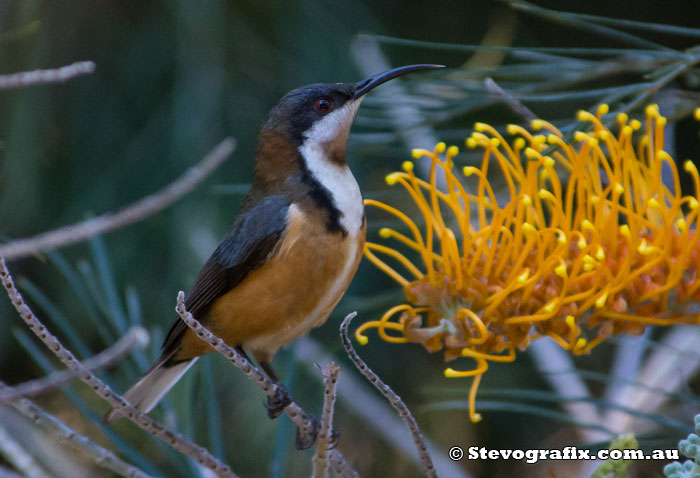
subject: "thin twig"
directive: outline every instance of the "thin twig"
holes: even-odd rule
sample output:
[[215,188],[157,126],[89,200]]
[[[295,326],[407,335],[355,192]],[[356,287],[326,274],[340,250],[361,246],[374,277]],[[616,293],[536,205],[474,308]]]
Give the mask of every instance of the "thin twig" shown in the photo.
[[342,478],[359,478],[359,474],[353,469],[349,466],[345,458],[339,450],[335,449],[330,451],[329,456],[330,465],[336,475]]
[[[228,346],[225,342],[199,323],[185,307],[185,298],[184,291],[179,291],[177,298],[176,311],[181,319],[191,328],[196,335],[225,357],[252,381],[261,388],[268,397],[275,397],[277,390],[277,385],[262,374],[263,373],[245,357],[232,347]],[[312,431],[313,421],[293,400],[284,410],[299,428],[302,434],[306,435]]]
[[[179,291],[177,298],[176,311],[181,319],[187,324],[197,336],[226,358],[252,381],[269,397],[275,397],[277,390],[277,385],[262,374],[260,370],[256,367],[235,349],[216,336],[198,322],[185,308],[185,292]],[[313,420],[297,403],[293,401],[283,410],[297,426],[303,435],[309,434],[313,428]],[[354,476],[351,468],[341,453],[331,453],[331,461],[335,460],[344,476]]]
[[361,374],[365,376],[370,382],[392,405],[409,428],[421,460],[426,477],[438,477],[421,432],[415,419],[408,408],[399,396],[374,373],[358,355],[353,346],[348,335],[348,328],[350,323],[357,313],[353,312],[345,317],[340,327],[340,333],[342,342],[346,352]]
[[95,63],[91,61],[80,61],[69,65],[54,69],[36,70],[3,75],[0,75],[0,90],[20,88],[28,86],[40,84],[61,83],[76,77],[93,73],[95,69]]
[[484,81],[487,91],[493,96],[502,101],[517,115],[522,118],[526,122],[530,122],[538,117],[528,108],[516,98],[498,85],[492,78],[487,77]]
[[212,455],[208,450],[189,441],[180,434],[169,429],[149,417],[131,405],[124,397],[112,391],[110,387],[83,366],[69,350],[65,348],[55,336],[51,334],[26,304],[18,291],[2,257],[0,257],[0,278],[14,307],[29,327],[61,361],[65,365],[100,396],[107,401],[124,416],[142,428],[184,454],[191,457],[204,466],[212,470],[221,477],[232,478],[236,477],[229,467]]
[[[82,366],[91,371],[102,368],[114,362],[130,352],[135,348],[143,348],[149,344],[149,334],[142,326],[134,326],[129,329],[126,334],[110,347],[99,353],[83,361]],[[63,385],[77,378],[76,374],[70,370],[60,370],[43,377],[8,387],[0,388],[0,404],[17,398],[37,395],[43,391]]]
[[230,156],[237,144],[233,138],[226,138],[220,143],[195,166],[188,170],[176,180],[162,189],[139,200],[115,212],[106,213],[90,219],[43,233],[33,237],[20,239],[0,245],[0,255],[10,260],[28,256],[37,253],[70,245],[142,220],[164,209],[186,194],[207,177]]
[[[124,477],[131,478],[151,478],[148,474],[122,460],[109,450],[102,447],[92,440],[76,432],[63,422],[28,399],[21,398],[13,402],[12,406],[22,414],[47,429],[62,441],[67,443],[73,447],[89,456],[95,463]],[[16,394],[14,389],[0,381],[0,392]]]
[[[366,434],[374,433],[378,439],[385,441],[387,445],[405,456],[419,467],[423,466],[420,457],[415,451],[415,446],[410,434],[406,434],[403,421],[384,397],[377,394],[375,388],[358,372],[351,370],[345,370],[337,388],[337,400],[354,419],[363,423]],[[299,338],[295,350],[296,359],[310,370],[312,377],[317,378],[317,374],[313,373],[316,364],[329,362],[336,359],[316,339],[307,336]],[[423,436],[438,474],[451,477],[472,478],[474,477],[457,462],[448,457],[447,451],[437,444],[431,441],[429,437]]]
[[313,467],[312,477],[317,478],[328,478],[329,456],[328,452],[332,441],[332,422],[336,397],[336,391],[338,376],[340,368],[335,362],[330,362],[322,372],[324,387],[324,400],[321,424],[316,443],[316,448],[312,463]]

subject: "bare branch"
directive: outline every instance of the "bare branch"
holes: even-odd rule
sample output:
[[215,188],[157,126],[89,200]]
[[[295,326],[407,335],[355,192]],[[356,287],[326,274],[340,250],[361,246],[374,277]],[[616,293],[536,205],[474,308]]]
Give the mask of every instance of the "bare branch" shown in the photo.
[[399,396],[374,373],[358,355],[353,346],[348,335],[348,328],[352,319],[358,314],[354,312],[345,317],[340,327],[340,335],[346,352],[361,374],[365,376],[370,382],[391,404],[397,411],[399,415],[407,425],[411,433],[422,463],[425,474],[428,477],[436,478],[437,474],[421,432],[415,419],[408,408]]
[[[82,366],[91,371],[107,366],[130,352],[136,347],[143,348],[149,344],[149,333],[141,326],[134,326],[128,330],[126,334],[113,345],[98,354],[83,361]],[[29,381],[19,384],[0,388],[0,404],[22,397],[33,396],[48,389],[60,386],[79,377],[71,370],[60,370],[38,379]]]
[[329,455],[329,459],[331,467],[336,474],[338,476],[342,478],[359,478],[359,474],[355,470],[350,467],[345,458],[339,450],[335,449],[330,451]]
[[61,83],[73,78],[93,73],[95,69],[95,63],[91,61],[80,61],[69,65],[54,69],[36,70],[3,75],[0,75],[0,90],[21,88],[28,86],[42,84]]
[[195,166],[188,170],[176,180],[164,188],[135,202],[117,211],[104,214],[81,222],[43,233],[33,237],[20,239],[4,244],[0,244],[0,255],[9,260],[25,257],[36,253],[70,245],[142,220],[164,209],[186,194],[207,177],[230,156],[237,144],[233,138],[227,138],[220,143]]
[[337,381],[340,368],[335,362],[330,362],[322,372],[324,387],[324,400],[323,411],[321,421],[321,427],[318,434],[316,445],[316,450],[313,459],[313,468],[312,477],[317,478],[328,478],[329,457],[327,453],[331,447],[333,439],[332,434],[332,423],[336,394]]
[[[384,397],[377,394],[373,386],[361,375],[345,369],[342,379],[338,382],[337,393],[338,400],[344,407],[345,411],[354,416],[354,420],[361,421],[367,433],[375,433],[379,439],[384,440],[388,445],[404,455],[419,467],[422,467],[421,458],[415,451],[415,446],[411,435],[405,433],[404,424],[402,420]],[[299,339],[295,351],[295,358],[313,372],[316,363],[327,363],[336,359],[316,339],[306,336]],[[438,474],[448,476],[458,476],[462,478],[474,478],[456,462],[449,458],[446,450],[442,450],[437,444],[431,442],[429,436],[424,438]],[[312,373],[312,377],[316,378],[316,374]]]
[[26,304],[17,290],[3,258],[0,256],[0,278],[14,307],[29,327],[61,361],[65,365],[100,396],[107,401],[123,415],[145,430],[181,452],[191,457],[223,478],[235,478],[236,476],[229,467],[220,461],[207,450],[185,439],[182,435],[167,428],[149,417],[131,405],[125,398],[111,390],[111,388],[83,366],[69,350],[65,348],[55,336],[51,334]]
[[[277,391],[277,385],[264,376],[257,367],[256,367],[235,349],[231,347],[200,324],[185,307],[185,298],[184,291],[178,293],[176,310],[179,316],[195,334],[226,358],[252,381],[269,397],[274,397]],[[298,405],[293,401],[283,410],[297,426],[302,434],[309,434],[313,427],[313,419]],[[357,476],[345,460],[342,454],[336,450],[332,450],[330,459],[335,471],[344,476]]]
[[[18,399],[12,405],[16,410],[36,423],[42,426],[58,437],[59,441],[63,441],[92,458],[95,463],[124,477],[131,478],[151,478],[148,474],[122,460],[109,450],[102,447],[92,440],[76,432],[59,419],[46,411],[28,399]],[[16,390],[0,381],[0,392],[10,395],[17,395]]]
[[493,96],[502,101],[517,115],[527,122],[530,122],[538,117],[528,108],[516,98],[498,85],[492,78],[488,77],[484,81],[487,91]]
[[[176,311],[181,319],[191,328],[196,335],[225,357],[236,367],[240,370],[264,392],[269,397],[275,397],[277,390],[277,385],[262,374],[262,372],[236,350],[228,345],[221,339],[217,337],[197,321],[186,309],[184,291],[179,291],[177,298]],[[313,420],[293,400],[284,410],[304,435],[311,432],[313,427]]]

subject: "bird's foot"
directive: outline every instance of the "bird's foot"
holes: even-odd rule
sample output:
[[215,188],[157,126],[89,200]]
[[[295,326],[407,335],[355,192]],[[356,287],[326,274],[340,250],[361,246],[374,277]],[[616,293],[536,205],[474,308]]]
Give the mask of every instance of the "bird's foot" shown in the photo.
[[[310,423],[306,433],[302,433],[301,429],[297,427],[296,444],[296,448],[299,450],[304,450],[309,448],[316,443],[321,426],[317,418],[312,415],[308,415]],[[327,445],[327,449],[331,450],[336,448],[339,442],[340,435],[338,430],[332,427],[330,433],[330,438]]]
[[274,419],[280,416],[284,410],[293,400],[289,392],[281,382],[275,382],[276,388],[275,396],[268,397],[267,402],[265,405],[269,418]]
[[340,437],[340,433],[337,429],[333,427],[330,431],[330,436],[328,444],[328,449],[331,450],[336,448],[339,442]]
[[308,415],[310,423],[305,433],[302,433],[301,429],[297,426],[296,443],[296,448],[299,450],[305,450],[313,446],[316,441],[317,436],[320,429],[320,422],[312,415]]

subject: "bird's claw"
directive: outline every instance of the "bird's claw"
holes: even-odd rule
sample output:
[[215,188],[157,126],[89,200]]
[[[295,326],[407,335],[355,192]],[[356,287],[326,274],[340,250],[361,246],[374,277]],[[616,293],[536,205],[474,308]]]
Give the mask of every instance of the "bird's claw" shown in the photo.
[[269,418],[274,419],[280,416],[284,410],[293,400],[289,392],[281,382],[276,382],[276,391],[274,396],[268,397],[267,402],[265,405]]
[[327,448],[330,450],[335,449],[339,443],[340,435],[339,431],[336,428],[332,427],[330,431],[330,435]]
[[297,426],[296,443],[296,448],[299,450],[305,450],[313,446],[316,441],[320,427],[320,422],[313,416],[309,414],[308,418],[310,422],[306,433],[302,433],[301,429]]
[[[307,433],[303,434],[300,428],[297,428],[296,443],[296,448],[299,450],[304,450],[309,448],[317,442],[318,436],[321,426],[319,421],[314,416],[310,415],[308,417],[310,422]],[[336,448],[339,442],[340,435],[338,430],[331,427],[329,440],[327,444],[327,449],[331,450]]]
[[[281,415],[286,407],[293,401],[291,395],[284,385],[280,382],[275,382],[276,390],[274,396],[268,397],[267,401],[264,405],[267,410],[269,419],[274,419]],[[309,448],[315,444],[321,427],[319,420],[315,416],[308,415],[309,423],[304,432],[298,426],[296,437],[296,448],[299,450],[304,450]],[[327,449],[334,449],[338,444],[339,440],[339,432],[336,428],[331,428]]]

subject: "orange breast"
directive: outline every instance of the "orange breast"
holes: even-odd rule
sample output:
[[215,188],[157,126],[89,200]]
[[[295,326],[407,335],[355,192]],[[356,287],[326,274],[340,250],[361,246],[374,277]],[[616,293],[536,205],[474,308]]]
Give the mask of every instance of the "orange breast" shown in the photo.
[[[365,240],[365,227],[355,233],[344,236],[338,233],[328,234],[322,221],[315,221],[295,205],[291,205],[288,217],[288,227],[279,245],[263,265],[251,273],[236,287],[215,301],[210,310],[207,323],[214,333],[231,345],[241,345],[251,350],[258,360],[270,360],[279,347],[305,334],[312,328],[320,325],[325,321],[348,287],[359,265]],[[211,352],[210,347],[189,331],[184,337],[178,358],[188,358]]]

